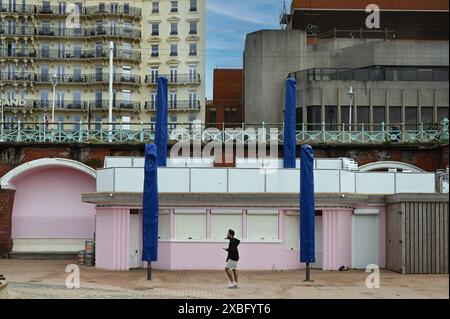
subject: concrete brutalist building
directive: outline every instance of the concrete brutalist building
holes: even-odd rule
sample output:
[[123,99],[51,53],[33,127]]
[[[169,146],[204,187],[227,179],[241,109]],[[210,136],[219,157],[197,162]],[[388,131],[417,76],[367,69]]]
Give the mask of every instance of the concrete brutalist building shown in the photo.
[[[329,20],[325,21],[323,2],[314,17],[319,32],[311,31],[312,25],[303,28],[296,20],[295,12],[307,9],[293,7],[302,1],[294,1],[291,14],[284,17],[286,26],[285,30],[261,30],[247,35],[244,54],[245,84],[245,123],[283,123],[285,79],[290,76],[297,78],[297,123],[309,123],[307,130],[320,130],[320,123],[325,123],[328,130],[342,130],[341,123],[350,123],[350,99],[348,93],[351,86],[356,94],[352,103],[352,122],[360,131],[365,124],[367,129],[380,130],[383,122],[412,130],[418,129],[421,122],[426,127],[441,122],[444,118],[448,118],[449,102],[448,72],[449,60],[448,34],[444,33],[438,37],[429,30],[421,30],[416,39],[410,35],[402,37],[401,25],[397,23],[392,30],[386,25],[377,30],[361,29],[366,19],[356,20],[353,26],[346,25],[347,31],[339,30],[339,19],[334,26]],[[325,11],[342,15],[342,8]],[[365,1],[358,1],[360,9],[364,13]],[[448,2],[446,12],[439,9],[439,15],[448,14]],[[396,11],[388,9],[391,15]],[[323,25],[320,16],[324,14]],[[329,2],[329,6],[334,6],[333,2]],[[330,31],[324,27],[334,28]],[[354,32],[347,28],[355,28]],[[412,8],[417,12],[418,8]]]

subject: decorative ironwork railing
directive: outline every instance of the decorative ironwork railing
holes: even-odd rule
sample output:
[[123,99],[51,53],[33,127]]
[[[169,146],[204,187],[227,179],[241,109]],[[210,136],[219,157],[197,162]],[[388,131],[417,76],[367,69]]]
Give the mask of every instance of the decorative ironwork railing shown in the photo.
[[[148,143],[154,141],[155,129],[155,123],[120,123],[108,124],[95,122],[87,123],[23,123],[18,122],[0,124],[0,142],[21,143]],[[350,126],[343,124],[339,126],[340,130],[334,129],[327,130],[325,123],[320,124],[321,130],[308,130],[308,126],[313,128],[317,125],[301,124],[297,129],[297,143],[326,144],[383,144],[428,143],[445,143],[449,141],[448,118],[441,123],[425,127],[424,123],[420,124],[415,129],[403,124],[399,125],[391,124],[381,124],[381,129],[375,130],[373,125],[352,125],[352,130],[348,130]],[[195,123],[169,123],[169,141],[174,142],[186,142],[190,141],[204,143],[210,142],[233,143],[274,143],[283,144],[283,124],[244,124],[236,126],[224,124]],[[219,130],[218,126],[223,126]]]

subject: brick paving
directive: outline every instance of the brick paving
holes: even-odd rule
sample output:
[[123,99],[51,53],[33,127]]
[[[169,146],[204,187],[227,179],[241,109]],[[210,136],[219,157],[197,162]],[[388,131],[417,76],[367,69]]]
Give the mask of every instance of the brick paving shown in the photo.
[[240,271],[240,289],[228,289],[224,271],[153,271],[154,282],[147,282],[145,270],[134,270],[127,272],[115,272],[102,270],[91,267],[80,266],[81,289],[66,289],[65,284],[66,274],[65,267],[75,261],[60,261],[0,259],[0,274],[4,274],[9,284],[8,289],[11,298],[68,298],[73,299],[118,298],[149,299],[172,298],[207,298],[270,299],[281,298],[286,299],[331,298],[335,299],[350,298],[362,299],[403,298],[449,298],[449,275],[403,275],[388,271],[381,271],[381,287],[377,289],[369,289],[364,285],[367,274],[363,271],[333,272],[312,271],[313,283],[303,283],[304,271]]

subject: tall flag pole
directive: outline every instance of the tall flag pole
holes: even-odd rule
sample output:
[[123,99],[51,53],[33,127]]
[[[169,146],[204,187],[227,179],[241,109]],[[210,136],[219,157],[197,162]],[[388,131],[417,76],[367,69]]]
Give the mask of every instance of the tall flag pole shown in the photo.
[[157,104],[156,125],[155,142],[157,146],[158,160],[158,166],[163,167],[167,167],[167,156],[168,134],[168,79],[163,76],[158,77],[157,98]]
[[285,104],[285,112],[284,135],[284,168],[296,168],[296,103],[297,105],[296,96],[296,80],[293,78],[288,78],[286,81]]
[[310,281],[310,263],[315,263],[315,208],[314,185],[314,151],[310,145],[302,145],[300,153],[301,166],[300,197],[300,263],[306,263],[306,277],[305,281]]
[[142,227],[143,249],[142,260],[147,262],[147,280],[152,280],[151,261],[158,261],[158,228],[159,206],[158,194],[157,171],[157,147],[153,144],[147,144],[145,147],[145,165],[143,203],[143,223]]

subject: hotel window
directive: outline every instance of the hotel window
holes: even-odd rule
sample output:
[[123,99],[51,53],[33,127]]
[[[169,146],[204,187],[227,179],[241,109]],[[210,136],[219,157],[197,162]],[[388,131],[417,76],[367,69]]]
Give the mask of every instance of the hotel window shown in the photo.
[[58,115],[57,117],[56,115],[57,129],[59,130],[63,130],[64,128],[64,121],[65,117],[62,115]]
[[52,13],[50,1],[43,1],[42,4],[42,13]]
[[154,36],[159,36],[159,23],[157,22],[153,22],[151,23],[152,31],[151,35]]
[[421,123],[423,123],[424,127],[424,129],[432,129],[432,124],[434,124],[434,108],[432,107],[421,107]]
[[379,131],[381,130],[382,126],[381,124],[386,122],[386,116],[385,112],[386,108],[383,106],[374,106],[373,109],[373,118],[374,130]]
[[169,210],[161,210],[159,211],[158,230],[158,239],[161,240],[169,240],[170,238],[170,217]]
[[193,109],[197,108],[198,104],[197,99],[197,92],[195,91],[191,91],[193,92],[189,92],[189,108]]
[[79,58],[81,57],[82,53],[82,46],[79,44],[75,44],[73,48],[74,57]]
[[229,229],[233,229],[235,232],[235,238],[242,238],[242,210],[219,210],[213,209],[211,212],[211,240],[223,241],[226,236]]
[[190,83],[194,83],[198,82],[198,71],[197,66],[194,65],[189,67],[189,81]]
[[151,48],[151,56],[154,57],[158,57],[159,55],[159,45],[152,45]]
[[152,4],[152,13],[157,14],[155,13],[159,13],[159,2],[155,1],[153,1]]
[[189,55],[192,56],[197,56],[197,43],[190,43],[189,46]]
[[438,107],[437,110],[437,119],[440,124],[444,119],[449,119],[449,107],[447,106],[443,107]]
[[74,66],[73,69],[73,82],[82,82],[82,70],[81,66]]
[[110,5],[111,13],[118,13],[118,4],[116,3],[111,3]]
[[155,83],[157,83],[157,81],[159,74],[159,69],[155,67],[156,68],[151,68],[150,73],[150,80],[152,84]]
[[156,91],[152,91],[150,94],[150,105],[148,107],[151,109],[156,109],[157,93]]
[[44,35],[50,35],[51,31],[50,33],[50,22],[48,21],[43,21],[41,25],[41,34]]
[[178,11],[178,1],[171,1],[171,7],[170,12],[173,13],[179,12]]
[[169,81],[172,83],[177,83],[178,81],[178,69],[176,68],[171,68],[170,71],[170,77]]
[[57,78],[59,82],[64,82],[65,80],[65,65],[58,65],[57,68]]
[[49,68],[48,65],[41,65],[40,71],[41,75],[41,81],[44,82],[50,82]]
[[325,106],[325,117],[326,129],[332,131],[338,130],[337,129],[337,106]]
[[133,25],[131,22],[124,22],[124,33],[127,35],[132,35],[133,27],[132,29]]
[[59,43],[57,47],[58,47],[58,58],[60,59],[65,58],[65,43]]
[[175,238],[178,240],[206,240],[206,209],[191,210],[187,210],[177,209],[175,212]]
[[190,10],[188,11],[193,12],[197,12],[197,0],[190,0]]
[[49,58],[50,56],[50,48],[48,44],[42,44],[41,47],[41,56],[44,58]]
[[356,128],[360,131],[363,129],[363,123],[364,125],[364,130],[369,132],[370,128],[368,125],[370,122],[370,107],[368,106],[358,106],[357,109],[357,122],[358,124]]
[[7,67],[8,73],[7,71],[8,76],[8,80],[15,80],[16,72],[15,65],[13,64],[9,64]]
[[122,50],[125,57],[127,58],[131,58],[132,56],[132,45],[129,43],[123,43],[123,50]]
[[61,21],[59,22],[58,23],[58,36],[65,36],[66,34],[66,25],[65,21]]
[[95,118],[95,130],[100,131],[102,128],[102,116],[100,115],[96,115]]
[[349,118],[350,115],[349,110],[349,106],[341,106],[341,119],[340,123],[343,124],[348,124],[345,127],[347,129],[348,129],[348,125],[350,119]]
[[16,32],[16,22],[13,20],[9,20],[8,23],[8,32],[10,35],[14,35]]
[[49,91],[47,90],[41,90],[40,93],[40,105],[42,109],[45,109],[49,107]]
[[406,130],[417,130],[418,126],[418,111],[417,107],[405,107],[405,121],[406,127],[405,125]]
[[171,124],[169,125],[169,129],[172,130],[176,129],[177,125],[174,123],[177,123],[177,116],[175,115],[171,115],[169,118],[169,122],[173,124]]
[[252,210],[248,210],[247,229],[247,239],[257,241],[273,241],[278,240],[278,211],[274,210],[272,211]]
[[196,35],[197,33],[197,23],[196,21],[193,21],[189,22],[189,34],[192,35]]
[[81,117],[82,116],[76,115],[72,117],[73,127],[74,130],[79,131],[81,128]]
[[177,92],[170,92],[169,95],[169,108],[172,109],[176,109],[177,107]]
[[95,106],[96,108],[100,108],[101,110],[102,106],[102,91],[96,91],[95,94]]
[[123,76],[122,74],[122,79],[126,81],[131,81],[131,67],[129,66],[123,66],[122,70]]
[[57,91],[56,94],[56,98],[55,96],[56,103],[55,103],[57,108],[64,108],[65,104],[64,105],[65,100],[65,96],[64,91]]
[[174,22],[172,22],[171,24],[170,22],[171,28],[170,36],[171,35],[177,35],[178,33],[178,23]]
[[81,109],[81,102],[82,98],[81,95],[81,91],[73,91],[72,95],[73,103],[73,108],[76,109]]

